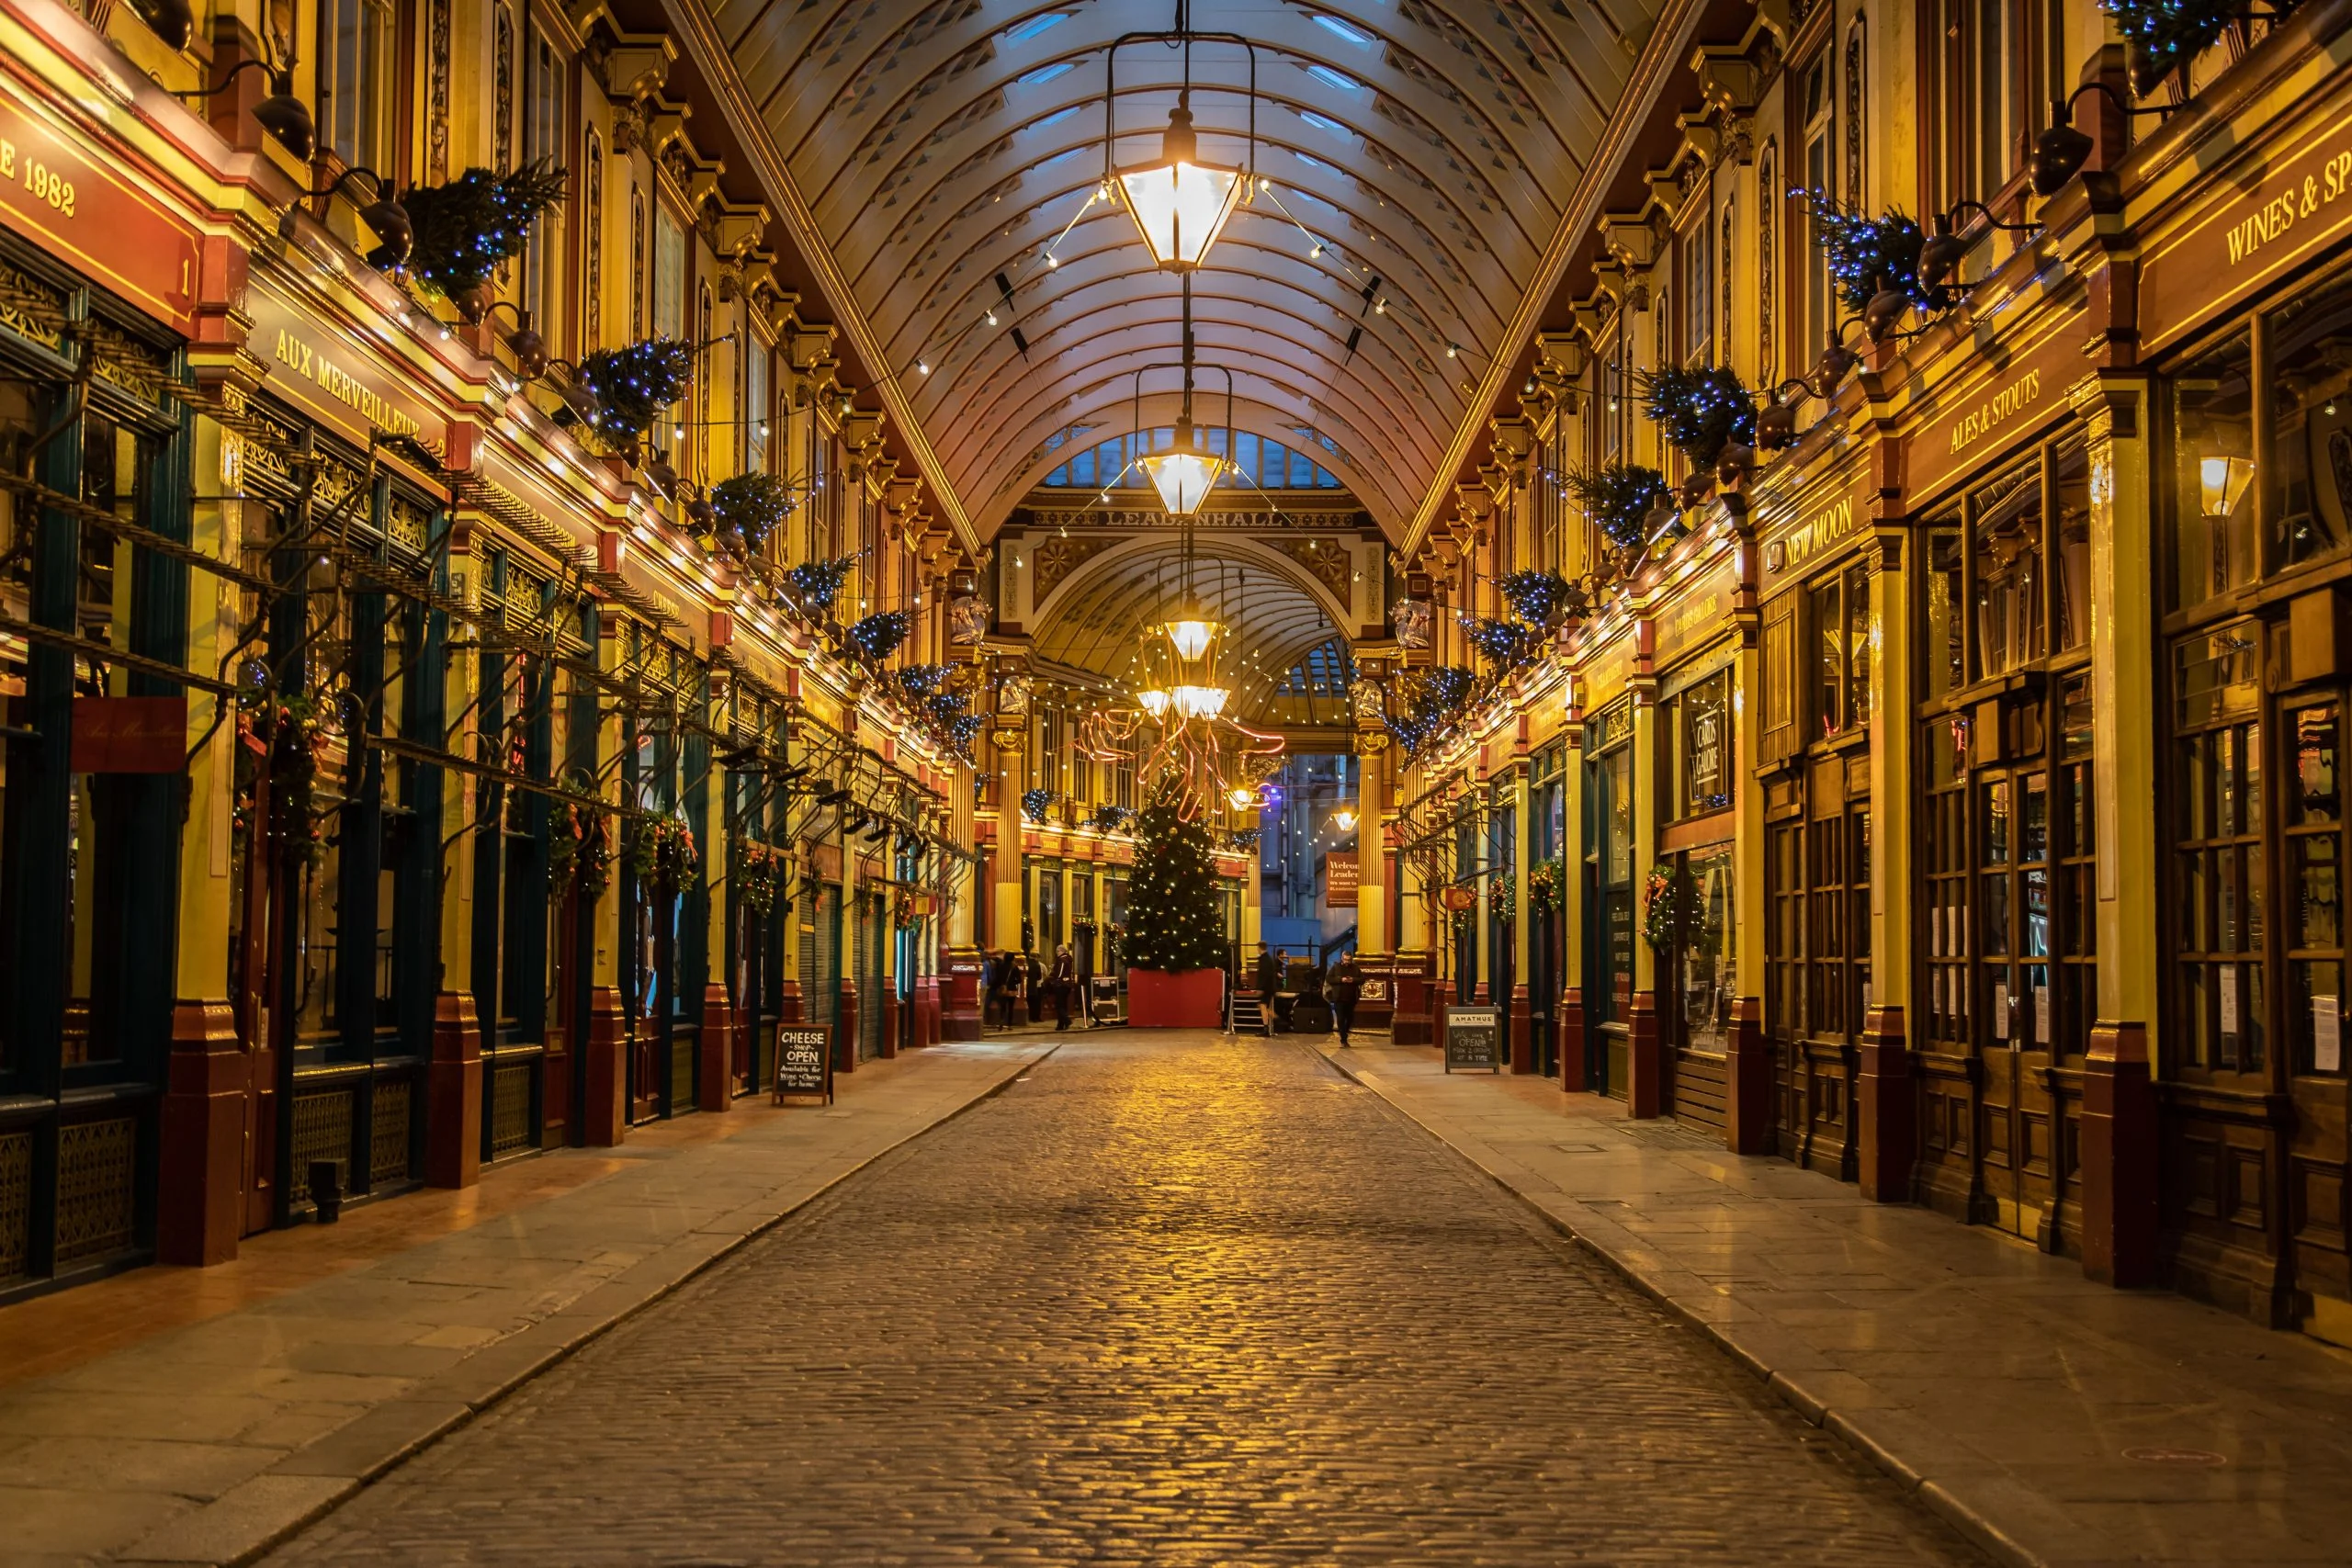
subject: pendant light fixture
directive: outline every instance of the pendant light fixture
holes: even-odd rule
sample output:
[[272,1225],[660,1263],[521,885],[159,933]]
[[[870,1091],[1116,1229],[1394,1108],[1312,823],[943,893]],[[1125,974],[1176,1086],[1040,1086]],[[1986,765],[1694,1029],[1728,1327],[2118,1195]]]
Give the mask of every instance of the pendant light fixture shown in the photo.
[[[1114,42],[1107,57],[1104,133],[1104,186],[1126,209],[1159,268],[1187,273],[1202,265],[1237,206],[1254,195],[1256,48],[1249,39],[1230,32],[1194,33],[1189,27],[1189,0],[1177,0],[1174,28],[1169,31],[1127,33]],[[1120,47],[1138,42],[1161,42],[1182,51],[1182,81],[1155,161],[1122,166],[1116,163],[1116,58]],[[1204,39],[1238,45],[1249,54],[1248,163],[1240,167],[1203,160],[1192,109],[1192,45]]]

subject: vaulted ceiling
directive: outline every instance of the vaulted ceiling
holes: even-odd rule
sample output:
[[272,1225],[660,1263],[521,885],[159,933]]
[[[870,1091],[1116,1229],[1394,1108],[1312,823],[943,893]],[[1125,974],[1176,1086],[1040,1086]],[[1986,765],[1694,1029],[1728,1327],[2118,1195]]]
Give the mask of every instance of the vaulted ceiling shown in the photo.
[[[1508,330],[1529,290],[1547,286],[1543,261],[1650,28],[1657,0],[1337,0],[1329,5],[1198,0],[1188,19],[1194,32],[1239,32],[1256,46],[1256,96],[1250,95],[1250,52],[1231,41],[1192,44],[1192,103],[1205,161],[1253,164],[1264,185],[1235,217],[1193,286],[1199,359],[1234,373],[1234,423],[1294,446],[1313,442],[1394,539],[1401,537],[1435,484],[1487,367],[1517,354]],[[963,512],[986,537],[1056,460],[1047,441],[1071,429],[1099,440],[1136,423],[1137,368],[1178,356],[1179,280],[1156,269],[1124,209],[1093,197],[1104,175],[1105,89],[1112,43],[1125,33],[1170,28],[1170,0],[712,0],[710,20],[848,295],[866,322]],[[1183,51],[1133,42],[1116,51],[1116,164],[1152,162],[1185,72]],[[1175,415],[1177,377],[1162,370],[1141,378],[1140,422],[1164,425]],[[1223,375],[1204,374],[1197,418],[1223,422]]]

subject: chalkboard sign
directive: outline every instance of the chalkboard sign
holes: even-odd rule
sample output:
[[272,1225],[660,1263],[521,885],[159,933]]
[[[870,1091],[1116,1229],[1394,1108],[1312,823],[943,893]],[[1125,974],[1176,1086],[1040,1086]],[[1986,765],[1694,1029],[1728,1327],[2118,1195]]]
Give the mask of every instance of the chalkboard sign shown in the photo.
[[1500,1072],[1500,1009],[1494,1007],[1453,1007],[1447,1009],[1444,1021],[1444,1068],[1449,1074],[1457,1067]]
[[803,1027],[779,1027],[776,1036],[776,1052],[773,1102],[776,1104],[829,1104],[832,1099],[832,1055],[828,1025]]

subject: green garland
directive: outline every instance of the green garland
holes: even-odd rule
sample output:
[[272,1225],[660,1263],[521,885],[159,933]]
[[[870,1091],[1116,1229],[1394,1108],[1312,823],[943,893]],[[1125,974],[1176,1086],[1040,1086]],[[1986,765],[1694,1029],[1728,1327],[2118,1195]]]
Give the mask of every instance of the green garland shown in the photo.
[[610,884],[613,855],[610,833],[604,813],[587,806],[571,802],[557,802],[550,814],[549,890],[556,897],[573,890],[593,904]]
[[784,480],[772,474],[756,471],[733,476],[713,487],[709,498],[721,533],[732,536],[746,554],[757,554],[795,509],[790,491]]
[[592,424],[603,434],[623,443],[641,437],[658,417],[684,396],[692,380],[694,350],[681,339],[664,336],[638,342],[615,350],[598,350],[581,358],[576,378],[598,406]]
[[1506,923],[1515,920],[1518,912],[1516,881],[1509,868],[1504,868],[1489,877],[1487,900],[1489,916]]
[[504,175],[474,166],[444,185],[413,188],[400,197],[414,235],[406,269],[430,291],[451,299],[487,284],[498,267],[523,254],[537,219],[563,201],[569,190],[568,172],[543,159]]
[[1655,953],[1663,955],[1700,932],[1705,917],[1697,905],[1696,890],[1690,878],[1668,863],[1653,865],[1645,887],[1644,938]]

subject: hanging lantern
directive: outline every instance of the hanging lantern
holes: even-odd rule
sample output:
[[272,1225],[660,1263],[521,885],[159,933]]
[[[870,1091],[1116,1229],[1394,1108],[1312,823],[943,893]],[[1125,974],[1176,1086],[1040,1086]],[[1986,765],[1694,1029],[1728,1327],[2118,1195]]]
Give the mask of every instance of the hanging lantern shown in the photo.
[[1171,111],[1159,159],[1152,164],[1118,170],[1118,189],[1159,268],[1182,271],[1199,267],[1225,225],[1246,186],[1242,170],[1202,163],[1186,91]]
[[1170,450],[1141,457],[1139,462],[1159,495],[1166,512],[1171,516],[1184,518],[1194,515],[1223,472],[1225,460],[1200,448],[1198,432],[1188,418],[1182,418],[1175,427],[1175,443]]

